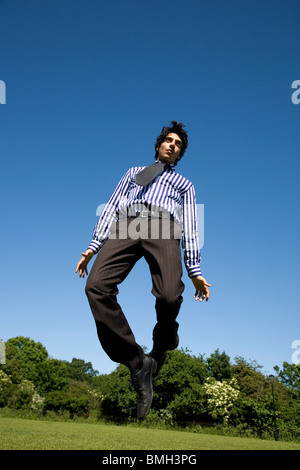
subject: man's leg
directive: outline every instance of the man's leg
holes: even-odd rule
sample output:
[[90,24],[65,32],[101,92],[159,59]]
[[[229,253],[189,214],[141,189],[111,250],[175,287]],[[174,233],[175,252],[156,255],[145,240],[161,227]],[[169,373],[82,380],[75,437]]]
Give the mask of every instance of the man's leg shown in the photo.
[[141,367],[145,355],[141,347],[136,343],[134,335],[120,306],[117,300],[118,289],[117,287],[127,276],[137,261],[141,256],[139,244],[140,240],[133,240],[129,239],[109,239],[104,245],[100,251],[94,263],[87,280],[86,287],[86,292],[96,324],[99,339],[104,350],[113,361],[127,365],[130,369]]
[[182,267],[180,245],[180,240],[174,238],[174,222],[171,221],[159,220],[159,224],[168,223],[171,225],[170,238],[166,239],[161,238],[144,240],[142,241],[143,253],[149,265],[152,277],[153,286],[152,292],[156,298],[156,308],[157,322],[153,331],[153,341],[154,349],[157,353],[155,358],[164,353],[165,351],[175,349],[178,345],[179,340],[177,331],[179,326],[176,320],[178,314],[183,300],[182,295],[184,289],[184,285],[181,279],[182,275]]
[[137,419],[144,419],[147,415],[151,406],[153,396],[152,375],[156,370],[156,361],[151,357],[145,355],[141,347],[136,343],[134,335],[120,306],[117,301],[118,286],[127,276],[137,261],[141,257],[140,240],[133,240],[129,239],[109,239],[101,249],[95,261],[88,278],[86,286],[86,292],[95,320],[99,339],[104,350],[113,361],[125,364],[130,369],[132,384],[137,393]]

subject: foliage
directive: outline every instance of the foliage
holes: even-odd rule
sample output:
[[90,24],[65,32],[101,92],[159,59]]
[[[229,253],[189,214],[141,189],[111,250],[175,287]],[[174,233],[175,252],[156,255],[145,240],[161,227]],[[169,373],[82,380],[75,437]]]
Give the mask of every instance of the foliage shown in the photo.
[[0,367],[11,377],[13,382],[17,383],[24,379],[32,380],[32,375],[37,364],[44,363],[48,358],[48,353],[44,346],[39,342],[35,342],[32,339],[21,336],[9,339],[6,343],[6,363]]
[[64,390],[68,383],[67,374],[67,370],[66,366],[62,361],[55,359],[47,359],[49,360],[37,364],[32,374],[32,379],[36,386],[38,392],[43,396],[49,392],[55,390],[55,391]]
[[0,407],[7,406],[14,409],[32,409],[39,411],[56,410],[69,412],[72,417],[76,414],[87,414],[92,407],[99,415],[101,406],[102,396],[87,385],[88,381],[98,373],[92,369],[92,364],[75,358],[70,362],[49,358],[48,353],[41,343],[36,343],[29,338],[17,337],[6,341],[6,364],[2,365],[0,371]]
[[196,384],[200,385],[203,384],[207,375],[207,366],[202,357],[195,357],[190,355],[187,350],[176,350],[168,353],[163,369],[163,373],[160,373],[155,380],[155,386],[153,404],[156,409],[164,409],[171,405],[172,401],[175,400],[184,393],[188,393],[188,390],[193,388],[196,389]]
[[93,385],[97,391],[104,395],[101,406],[103,415],[112,418],[126,418],[134,416],[136,405],[136,395],[130,384],[130,374],[128,368],[120,364],[115,371],[110,374],[97,377],[93,380]]
[[[271,436],[276,432],[284,438],[299,438],[300,418],[300,366],[284,363],[282,369],[276,366],[277,377],[267,377],[261,371],[261,367],[255,362],[250,363],[238,356],[233,364],[225,353],[217,350],[207,358],[202,355],[193,357],[187,349],[169,351],[164,366],[154,381],[154,398],[147,422],[170,427],[197,425],[217,425],[222,422],[223,429],[233,427],[239,432],[252,432],[262,437]],[[66,413],[72,418],[79,416],[123,420],[133,420],[135,416],[136,394],[130,384],[130,372],[125,366],[119,365],[112,373],[101,375],[93,369],[92,364],[74,357],[71,362],[50,358],[43,345],[28,338],[17,337],[6,341],[6,364],[0,365],[0,407],[7,407],[17,410],[35,410],[40,413]]]
[[269,389],[269,383],[265,376],[260,372],[261,367],[255,362],[249,363],[242,358],[238,357],[234,359],[236,362],[233,366],[233,374],[237,381],[237,385],[240,391],[245,394],[249,397],[253,398],[258,401],[265,395],[267,389]]
[[10,377],[2,370],[0,370],[0,407],[5,407],[8,403],[8,399],[12,391],[12,381]]
[[207,358],[207,362],[208,370],[209,375],[218,381],[226,379],[231,379],[233,375],[233,369],[230,363],[230,358],[226,355],[224,351],[221,353],[217,349],[211,356]]
[[237,381],[234,377],[229,381],[218,381],[212,377],[208,377],[204,385],[205,390],[208,397],[208,411],[211,416],[215,419],[221,418],[224,424],[227,424],[229,419],[230,414],[230,410],[233,406],[236,401],[240,393],[237,387]]
[[29,408],[33,409],[37,411],[41,409],[43,405],[43,401],[36,391],[33,383],[26,379],[22,380],[19,384],[14,384],[11,379],[4,371],[0,370],[0,406],[8,406],[15,409],[20,409]]
[[279,379],[290,389],[294,398],[300,401],[300,364],[290,364],[284,361],[282,370],[277,366],[274,368],[278,374]]
[[66,372],[68,377],[73,380],[80,381],[85,381],[91,378],[96,376],[100,373],[99,372],[93,369],[91,362],[86,363],[86,362],[81,359],[73,358],[71,362],[64,361],[64,362],[66,366]]
[[167,410],[171,412],[173,417],[176,422],[183,424],[192,421],[192,422],[204,419],[204,420],[208,420],[207,413],[207,399],[204,388],[199,384],[194,382],[190,382],[192,383],[187,387],[179,394],[175,395],[172,401],[167,405]]
[[89,407],[89,396],[77,396],[72,393],[65,391],[52,391],[47,394],[45,398],[44,405],[44,410],[53,410],[59,412],[67,411],[70,413],[70,417],[74,417],[74,414],[82,415],[86,415],[88,411]]

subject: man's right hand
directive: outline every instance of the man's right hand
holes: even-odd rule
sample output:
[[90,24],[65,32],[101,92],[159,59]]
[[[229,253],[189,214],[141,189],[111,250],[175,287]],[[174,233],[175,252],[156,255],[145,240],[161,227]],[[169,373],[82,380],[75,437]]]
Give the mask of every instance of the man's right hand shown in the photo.
[[85,272],[88,276],[87,266],[89,262],[92,258],[94,254],[94,253],[91,249],[87,249],[85,253],[82,253],[82,257],[78,263],[77,262],[75,273],[79,272],[79,277],[85,277]]

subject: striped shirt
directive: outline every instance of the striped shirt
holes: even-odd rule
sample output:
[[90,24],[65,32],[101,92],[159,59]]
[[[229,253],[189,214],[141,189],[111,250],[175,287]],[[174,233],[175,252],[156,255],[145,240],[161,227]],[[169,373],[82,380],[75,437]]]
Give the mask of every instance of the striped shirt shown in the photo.
[[175,171],[174,165],[168,165],[166,170],[145,187],[138,185],[135,181],[135,175],[145,167],[133,167],[128,170],[118,184],[114,192],[105,206],[95,227],[91,243],[88,248],[97,253],[101,248],[110,235],[110,229],[113,223],[117,221],[122,213],[126,214],[138,207],[144,207],[155,206],[171,214],[178,223],[181,224],[182,236],[182,246],[184,254],[184,261],[189,277],[193,277],[201,275],[200,263],[201,259],[198,236],[198,227],[195,192],[193,184]]

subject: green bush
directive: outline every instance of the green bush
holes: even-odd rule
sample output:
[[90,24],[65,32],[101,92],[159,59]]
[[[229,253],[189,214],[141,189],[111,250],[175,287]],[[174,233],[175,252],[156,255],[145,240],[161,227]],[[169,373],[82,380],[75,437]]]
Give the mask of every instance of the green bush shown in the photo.
[[[195,357],[186,350],[169,351],[164,366],[153,382],[154,394],[152,406],[147,420],[157,427],[166,426],[174,429],[179,425],[185,427],[192,425],[210,426],[211,431],[216,433],[216,427],[221,426],[220,432],[235,432],[239,435],[274,436],[275,431],[279,432],[280,439],[299,439],[300,417],[300,365],[284,363],[281,371],[276,365],[277,377],[266,376],[260,371],[261,367],[255,362],[249,363],[238,357],[233,365],[225,352],[221,353],[217,350],[207,358],[202,355]],[[6,364],[0,365],[0,408],[8,407],[15,412],[28,413],[44,411],[63,419],[67,416],[93,416],[94,419],[105,418],[116,420],[132,420],[136,415],[136,394],[130,385],[130,372],[124,365],[119,365],[113,373],[100,375],[93,370],[91,363],[75,358],[70,362],[50,358],[46,350],[41,343],[36,343],[29,338],[17,337],[6,341]]]
[[0,407],[5,407],[8,403],[8,401],[14,387],[14,386],[11,379],[4,371],[0,370]]
[[45,398],[44,403],[44,411],[51,410],[58,412],[62,412],[66,411],[70,413],[70,417],[72,418],[76,415],[82,416],[87,414],[89,409],[90,401],[88,397],[84,396],[77,396],[69,392],[63,391],[54,391],[48,393]]

